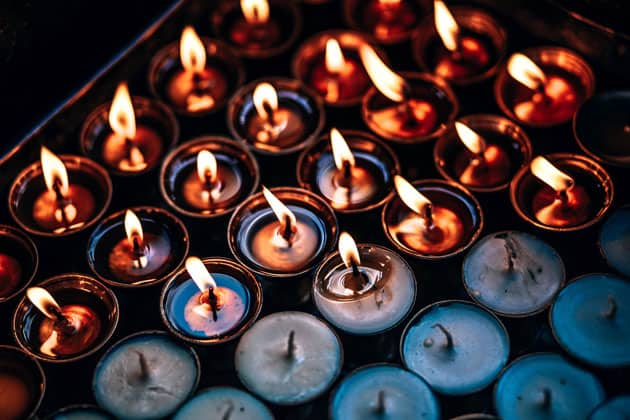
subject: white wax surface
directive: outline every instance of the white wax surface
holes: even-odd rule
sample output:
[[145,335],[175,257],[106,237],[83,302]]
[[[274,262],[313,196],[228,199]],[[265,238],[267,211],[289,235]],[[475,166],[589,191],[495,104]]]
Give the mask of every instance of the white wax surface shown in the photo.
[[[250,390],[264,399],[277,404],[288,405],[304,403],[318,396],[330,387],[340,372],[342,360],[342,350],[338,338],[330,328],[319,319],[307,313],[287,311],[275,313],[259,320],[243,335],[236,349],[235,360],[236,371],[242,383]],[[295,354],[293,358],[287,357],[288,341],[291,330],[294,334]]]
[[[143,334],[127,339],[108,352],[99,363],[94,374],[93,385],[94,396],[100,406],[118,418],[127,419],[155,419],[168,416],[192,393],[197,382],[197,366],[193,355],[189,349],[179,344],[165,334]],[[144,355],[149,371],[148,379],[142,380],[140,360],[139,354]]]
[[222,420],[227,417],[230,420],[273,420],[273,416],[267,407],[261,402],[251,395],[235,388],[227,387],[216,387],[207,389],[199,393],[180,408],[174,416],[172,420],[189,420],[193,419],[216,420]]
[[[360,245],[359,249],[361,261],[360,268],[370,277],[377,275],[382,278],[370,291],[351,300],[338,300],[330,295],[323,295],[316,286],[313,295],[316,306],[325,318],[335,326],[349,333],[361,335],[378,333],[393,327],[405,317],[411,309],[415,299],[416,281],[412,271],[400,256],[385,248],[368,245]],[[325,277],[324,284],[334,284],[335,280],[351,272],[342,262],[337,254],[336,264],[331,264],[332,270],[328,273],[322,273]]]
[[49,420],[110,420],[113,418],[108,415],[95,408],[85,407],[80,407],[73,409],[64,411],[61,413],[56,414]]

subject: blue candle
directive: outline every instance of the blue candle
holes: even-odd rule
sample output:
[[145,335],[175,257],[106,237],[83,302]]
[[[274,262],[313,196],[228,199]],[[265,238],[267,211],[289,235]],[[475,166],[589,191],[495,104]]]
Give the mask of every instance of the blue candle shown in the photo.
[[181,407],[174,416],[172,420],[203,419],[255,420],[273,420],[273,415],[265,405],[253,396],[243,391],[229,387],[214,387],[203,390]]
[[404,332],[401,348],[403,362],[407,368],[423,377],[433,389],[441,393],[451,395],[462,395],[474,393],[488,386],[497,376],[507,362],[509,355],[509,338],[504,326],[494,315],[474,304],[463,301],[442,301],[428,306],[413,317]]
[[593,375],[571,364],[559,355],[551,353],[539,353],[527,355],[516,360],[508,367],[498,381],[494,391],[495,407],[500,418],[504,420],[523,420],[536,418],[555,419],[585,419],[594,408],[603,401],[605,397],[603,388]]
[[613,213],[606,221],[602,227],[599,238],[600,249],[609,266],[626,276],[630,277],[630,242],[630,206],[624,206]]
[[46,420],[113,420],[114,418],[99,408],[91,405],[75,405],[60,409],[49,417]]
[[437,399],[426,382],[416,375],[395,365],[378,364],[359,368],[346,377],[335,391],[332,398],[330,409],[330,415],[333,420],[354,420],[401,419],[420,418],[425,420],[440,419],[440,409]]
[[596,408],[590,415],[589,420],[625,420],[630,418],[630,395],[620,395],[605,402]]
[[559,294],[550,311],[550,323],[557,341],[567,352],[589,364],[604,367],[617,367],[630,365],[630,353],[627,348],[630,341],[630,283],[618,277],[606,274],[588,274],[578,278],[564,288]]

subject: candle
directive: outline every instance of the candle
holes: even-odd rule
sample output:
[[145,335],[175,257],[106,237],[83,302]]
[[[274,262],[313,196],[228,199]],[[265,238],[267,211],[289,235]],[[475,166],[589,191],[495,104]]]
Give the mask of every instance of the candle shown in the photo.
[[257,319],[262,307],[262,290],[260,284],[252,274],[231,260],[220,258],[210,258],[202,260],[196,257],[188,257],[184,268],[172,277],[165,285],[162,292],[160,305],[162,318],[169,330],[179,337],[192,343],[205,345],[224,343],[241,335]]
[[211,418],[235,420],[273,420],[274,416],[264,404],[254,397],[243,391],[230,387],[220,386],[206,389],[200,392],[193,398],[184,404],[173,417],[174,420],[181,420],[207,418]]
[[313,299],[318,309],[327,320],[340,329],[352,334],[367,335],[382,333],[394,327],[404,319],[413,307],[416,294],[416,280],[412,270],[401,257],[386,248],[369,244],[356,245],[353,238],[347,232],[342,232],[339,239],[338,251],[326,258],[317,269],[313,284]]
[[82,405],[74,405],[62,408],[45,419],[49,420],[111,420],[114,418],[96,406],[80,404]]
[[440,418],[440,407],[437,399],[426,382],[414,374],[395,365],[381,364],[374,364],[357,369],[344,378],[332,395],[330,406],[330,417],[334,420],[364,420],[389,418],[394,419],[403,419],[420,418],[428,420]]
[[241,144],[227,138],[218,136],[204,136],[186,142],[177,148],[167,156],[162,166],[160,177],[160,190],[165,201],[178,212],[186,216],[200,218],[211,218],[226,215],[258,188],[260,173],[257,161],[247,148]]
[[20,347],[35,357],[49,362],[68,362],[83,358],[97,351],[112,335],[117,325],[119,316],[118,302],[113,292],[98,282],[84,275],[69,273],[50,278],[42,282],[38,286],[28,288],[25,296],[17,306],[13,319],[13,334]]
[[149,66],[149,85],[153,95],[167,103],[179,114],[190,116],[202,116],[219,110],[225,103],[233,91],[244,82],[245,76],[242,64],[233,51],[226,45],[219,41],[198,36],[193,27],[187,25],[182,32],[179,42],[171,43],[157,53],[152,60]]
[[369,211],[383,204],[393,193],[393,175],[401,171],[397,157],[390,147],[369,134],[359,131],[340,131],[333,127],[329,136],[323,137],[316,143],[301,154],[297,164],[297,176],[300,186],[314,192],[323,197],[339,213],[351,213]]
[[471,298],[483,306],[502,316],[514,317],[529,316],[540,312],[547,308],[564,284],[565,272],[563,261],[556,251],[545,242],[529,234],[516,231],[504,231],[491,234],[483,238],[471,248],[463,263],[462,276],[464,285]]
[[595,162],[583,156],[567,154],[553,154],[545,157],[539,156],[533,159],[528,168],[522,168],[512,181],[510,188],[510,198],[519,216],[535,226],[550,230],[569,231],[582,229],[595,223],[602,218],[610,206],[614,195],[613,184],[607,172]]
[[500,418],[507,420],[529,419],[533,418],[562,419],[570,419],[586,418],[589,414],[605,397],[603,388],[592,374],[570,364],[559,355],[551,353],[538,353],[524,356],[511,363],[503,373],[496,385],[494,391],[494,404]]
[[509,355],[509,338],[505,328],[499,319],[476,305],[463,301],[441,301],[428,306],[415,315],[404,330],[401,346],[402,359],[405,366],[425,379],[435,391],[448,395],[465,395],[474,393],[483,389],[493,382],[507,362]]
[[451,420],[499,420],[498,417],[492,415],[481,413],[469,413],[471,414],[466,414],[452,418]]
[[89,239],[87,256],[90,267],[100,280],[117,287],[141,287],[153,285],[167,278],[177,270],[183,261],[189,249],[189,239],[187,230],[183,223],[167,211],[154,207],[135,207],[114,213],[102,221],[95,229]]
[[630,416],[630,395],[620,395],[610,399],[599,406],[590,414],[589,419],[592,420],[605,420],[616,419],[621,420]]
[[199,360],[194,350],[175,341],[165,333],[157,331],[144,331],[127,337],[113,345],[100,359],[94,372],[92,388],[95,399],[99,405],[117,418],[134,419],[159,419],[169,416],[186,400],[190,397],[196,388],[199,380]]
[[472,195],[457,184],[439,180],[414,181],[413,185],[397,174],[394,179],[397,195],[387,202],[382,213],[382,222],[385,233],[391,243],[403,252],[418,258],[434,259],[451,257],[467,249],[478,237],[483,226],[483,218],[480,205]]
[[445,178],[456,181],[474,191],[483,192],[492,192],[507,188],[515,173],[531,161],[532,147],[528,137],[523,130],[506,118],[492,115],[477,114],[462,118],[455,122],[455,130],[450,130],[438,140],[434,148],[434,161],[437,169]]
[[3,419],[12,420],[31,418],[35,415],[44,395],[46,384],[44,372],[36,359],[32,358],[18,348],[0,344],[0,412]]
[[0,303],[7,301],[20,293],[31,283],[38,269],[39,257],[37,249],[33,241],[25,234],[19,230],[7,225],[0,225]]
[[9,195],[9,208],[14,219],[27,232],[44,236],[64,236],[83,230],[92,225],[103,215],[111,200],[112,188],[111,180],[103,168],[87,158],[67,155],[57,156],[42,145],[40,156],[40,162],[30,165],[18,175],[11,188]]
[[348,26],[367,33],[381,43],[389,44],[402,42],[409,37],[412,31],[417,25],[420,17],[423,13],[425,8],[422,2],[414,0],[369,0],[365,1],[349,0],[344,0],[343,5],[344,17]]
[[80,143],[83,153],[104,164],[112,174],[123,176],[143,174],[150,171],[156,167],[167,149],[176,143],[179,132],[178,122],[172,112],[162,103],[141,97],[131,97],[126,82],[118,84],[112,103],[104,104],[96,108],[86,119],[81,130]]
[[630,206],[624,206],[613,212],[603,225],[599,234],[599,247],[601,252],[609,266],[627,277],[630,277],[630,263],[627,257],[630,251]]
[[453,121],[458,110],[458,105],[456,97],[446,82],[429,74],[421,73],[404,73],[398,74],[389,69],[372,48],[367,45],[362,45],[359,50],[361,59],[372,82],[375,86],[364,96],[362,106],[362,116],[364,121],[370,129],[380,136],[393,141],[404,143],[415,143],[429,140],[440,136]]
[[329,388],[339,375],[342,363],[342,348],[338,338],[330,328],[316,317],[302,312],[278,312],[261,319],[243,335],[237,347],[235,357],[236,374],[247,389],[264,399],[277,405],[292,405],[303,404],[316,398],[322,394]]
[[505,70],[499,74],[495,82],[495,98],[505,114],[527,125],[542,127],[557,125],[570,120],[584,100],[592,95],[594,88],[594,76],[589,66],[581,57],[569,50],[557,47],[540,47],[526,50],[512,55],[508,61]]
[[228,113],[227,122],[231,133],[234,138],[245,143],[259,153],[277,155],[292,153],[302,149],[316,140],[324,124],[324,115],[323,102],[316,94],[297,80],[278,78],[272,78],[256,81],[244,86],[235,93],[228,106]]
[[630,366],[630,356],[627,351],[627,344],[630,339],[630,287],[624,279],[612,275],[602,274],[588,274],[579,277],[570,283],[560,292],[551,309],[549,319],[556,340],[570,354],[589,364],[607,368]]

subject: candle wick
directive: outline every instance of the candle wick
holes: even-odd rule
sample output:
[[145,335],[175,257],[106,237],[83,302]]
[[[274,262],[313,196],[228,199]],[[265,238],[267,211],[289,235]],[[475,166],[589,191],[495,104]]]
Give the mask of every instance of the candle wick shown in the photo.
[[295,341],[295,331],[291,330],[288,337],[287,350],[287,358],[290,359],[294,359],[295,357],[296,348]]
[[352,166],[350,162],[351,161],[345,160],[343,162],[343,178],[347,185],[345,186],[349,187],[351,183],[352,175]]
[[613,319],[615,316],[617,312],[618,306],[616,301],[612,295],[608,295],[608,299],[607,304],[608,302],[606,309],[602,312],[602,316],[607,319]]
[[268,101],[264,101],[262,105],[264,110],[266,111],[267,122],[270,126],[274,127],[275,125],[275,120],[274,115],[275,111],[271,105]]
[[551,404],[551,397],[552,399],[551,391],[549,388],[545,387],[542,390],[542,398],[540,402],[540,406],[544,409],[546,410],[550,408]]
[[508,271],[514,271],[515,262],[517,255],[513,240],[505,235],[504,240],[504,245],[506,252],[507,263],[508,267]]
[[381,415],[385,414],[386,410],[385,399],[385,391],[381,390],[378,391],[377,400],[377,405],[375,411],[377,414]]
[[289,215],[285,215],[284,218],[284,223],[282,231],[282,237],[284,238],[290,248],[292,245],[293,227],[291,221],[291,219]]
[[213,315],[213,321],[217,322],[218,316],[218,309],[219,311],[218,303],[218,299],[213,288],[212,287],[208,289],[208,299]]
[[146,264],[144,260],[145,254],[145,248],[138,234],[134,234],[132,237],[132,243],[134,259],[138,267],[143,269]]
[[76,332],[76,328],[74,327],[66,316],[64,316],[60,309],[56,307],[50,307],[49,310],[54,316],[56,319],[54,323],[54,328],[62,334],[67,336],[72,335]]
[[423,209],[424,213],[424,217],[425,223],[428,229],[432,229],[434,225],[433,220],[433,215],[432,204],[426,204]]
[[140,371],[139,380],[142,382],[146,382],[149,380],[150,374],[150,369],[148,365],[148,363],[144,354],[139,351],[135,351],[138,356],[139,360]]
[[444,346],[446,349],[451,350],[453,349],[453,339],[451,334],[442,324],[438,323],[437,323],[432,326],[432,328],[436,328],[440,330],[444,335],[446,339],[446,342]]
[[66,212],[66,205],[70,204],[69,200],[65,197],[61,191],[61,187],[62,181],[56,176],[53,185],[53,190],[55,194],[56,198],[57,206],[61,213],[62,221],[65,226],[69,226],[70,222],[69,218]]
[[233,403],[231,402],[233,401],[228,401],[228,407],[222,417],[222,420],[229,420],[235,408]]

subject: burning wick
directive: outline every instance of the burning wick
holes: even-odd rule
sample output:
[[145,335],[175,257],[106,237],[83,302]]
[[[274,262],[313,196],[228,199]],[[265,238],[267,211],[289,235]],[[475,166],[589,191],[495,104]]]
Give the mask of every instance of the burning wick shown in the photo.
[[26,290],[26,295],[33,305],[37,307],[40,312],[50,319],[54,321],[54,330],[58,333],[67,336],[75,334],[77,331],[77,326],[72,323],[70,319],[63,315],[61,308],[48,291],[40,287],[31,287]]
[[267,23],[269,18],[270,12],[269,4],[267,0],[240,0],[240,4],[243,15],[248,24],[253,25],[261,25]]
[[439,0],[434,0],[434,15],[435,27],[442,42],[446,48],[453,53],[453,58],[457,60],[461,59],[461,55],[459,52],[459,46],[460,40],[459,27],[452,14],[443,1]]
[[134,268],[139,269],[145,268],[148,263],[148,259],[146,255],[148,246],[149,245],[144,243],[144,238],[142,226],[140,221],[136,214],[131,210],[128,209],[125,214],[124,224],[128,242],[132,250],[134,262],[133,263]]
[[547,77],[541,68],[528,57],[520,53],[515,53],[510,58],[507,64],[507,70],[511,77],[530,89],[536,92],[532,99],[535,102],[551,103],[551,99],[547,94],[545,88],[548,82]]
[[264,82],[257,85],[253,93],[253,101],[258,115],[264,122],[261,129],[256,135],[258,140],[262,142],[268,142],[277,139],[279,135],[286,127],[288,123],[288,118],[278,112],[278,97],[276,89],[269,83]]
[[193,85],[193,91],[186,99],[187,110],[193,112],[213,107],[215,103],[215,99],[208,93],[213,82],[213,80],[202,75],[205,69],[206,63],[206,48],[192,26],[186,26],[182,32],[180,43],[180,57],[181,63],[185,71],[191,74]]
[[486,160],[485,154],[487,147],[485,140],[477,133],[461,122],[455,121],[455,128],[459,138],[469,151],[474,154],[475,158],[473,160],[478,165]]
[[197,172],[199,179],[203,185],[203,188],[201,192],[203,200],[208,203],[209,208],[213,206],[213,202],[220,194],[222,188],[221,183],[218,177],[218,171],[216,158],[209,150],[201,150],[197,156]]
[[297,231],[297,222],[295,216],[270,190],[263,186],[263,194],[280,223],[280,228],[277,233],[286,241],[288,247],[291,247],[295,235]]
[[399,197],[406,206],[423,219],[424,223],[424,228],[422,233],[425,238],[431,242],[440,242],[443,238],[443,232],[434,224],[433,213],[433,205],[429,199],[422,194],[411,184],[400,175],[396,175],[394,179],[395,187]]
[[[436,323],[431,327],[437,329],[441,331],[445,337],[445,342],[443,345],[444,349],[449,350],[453,350],[454,346],[453,343],[453,339],[451,334],[441,323]],[[434,344],[434,340],[430,337],[425,339],[423,343],[424,347],[432,347]]]
[[118,85],[109,111],[108,118],[111,129],[117,135],[123,138],[127,157],[120,160],[118,166],[120,169],[138,171],[145,169],[147,165],[143,154],[136,144],[135,140],[136,134],[136,122],[134,110],[127,83],[123,82]]
[[348,194],[352,193],[351,183],[352,185],[352,171],[355,165],[355,159],[347,143],[341,133],[336,128],[332,128],[330,134],[331,146],[335,163],[340,175],[338,181],[339,185],[344,188],[348,189]]
[[381,59],[371,46],[367,45],[361,45],[359,51],[362,62],[370,78],[376,87],[381,93],[394,102],[401,103],[404,107],[407,113],[412,112],[408,104],[408,99],[410,92],[410,88],[407,82],[400,76],[391,70]]
[[355,242],[352,236],[346,232],[342,232],[339,237],[338,248],[340,255],[345,266],[352,269],[352,273],[344,278],[344,286],[352,291],[352,294],[357,294],[357,292],[362,290],[371,285],[369,279],[359,268],[360,262],[361,264],[359,253]]
[[327,81],[327,87],[326,98],[328,101],[335,102],[339,99],[340,92],[339,91],[339,78],[340,76],[346,68],[346,62],[340,46],[337,40],[333,38],[327,39],[325,50],[325,63],[326,69],[330,75]]
[[71,224],[77,216],[77,209],[72,203],[69,198],[69,187],[67,171],[61,159],[44,146],[41,146],[40,157],[45,183],[49,191],[55,194],[57,207],[54,211],[54,216],[57,222],[63,223],[66,228],[69,228]]
[[[218,313],[223,306],[223,301],[221,292],[214,279],[200,259],[196,257],[188,257],[185,263],[186,270],[199,289],[201,293],[199,297],[199,305],[194,310],[197,314],[207,318],[210,312],[212,313],[212,319],[216,322],[218,318]],[[208,311],[208,306],[211,310]]]
[[549,186],[555,191],[559,200],[566,203],[568,199],[568,193],[575,185],[574,180],[569,176],[555,167],[552,163],[542,156],[538,156],[532,160],[530,167],[532,174]]

